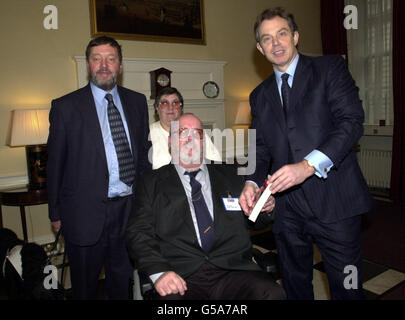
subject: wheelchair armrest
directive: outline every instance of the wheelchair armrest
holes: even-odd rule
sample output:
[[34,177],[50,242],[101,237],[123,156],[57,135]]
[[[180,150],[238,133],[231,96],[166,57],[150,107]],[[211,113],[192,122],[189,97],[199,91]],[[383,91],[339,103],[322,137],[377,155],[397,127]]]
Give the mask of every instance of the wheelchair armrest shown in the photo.
[[139,278],[142,295],[144,295],[149,291],[154,289],[154,286],[152,282],[148,276],[140,272],[139,273]]
[[253,247],[252,251],[253,257],[256,262],[265,272],[273,274],[277,273],[277,256],[275,253],[271,252],[263,253],[259,250]]

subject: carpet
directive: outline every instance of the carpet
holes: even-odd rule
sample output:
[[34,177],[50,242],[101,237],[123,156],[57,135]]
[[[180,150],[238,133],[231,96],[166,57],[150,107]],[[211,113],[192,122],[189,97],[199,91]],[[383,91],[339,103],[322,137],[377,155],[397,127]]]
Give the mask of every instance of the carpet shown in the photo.
[[405,272],[405,207],[388,202],[377,200],[375,208],[369,213],[363,216],[362,230],[363,252],[363,258],[376,263],[387,266],[398,271]]
[[[369,213],[362,216],[363,270],[363,287],[366,300],[405,300],[405,207],[382,201],[377,200],[375,208]],[[275,249],[275,245],[274,236],[270,230],[266,232],[252,235],[252,243],[260,247],[270,250]],[[317,271],[320,275],[324,273],[323,262],[320,261],[314,264],[314,275]]]
[[392,288],[386,292],[385,292],[381,298],[381,300],[405,300],[405,281],[404,281]]

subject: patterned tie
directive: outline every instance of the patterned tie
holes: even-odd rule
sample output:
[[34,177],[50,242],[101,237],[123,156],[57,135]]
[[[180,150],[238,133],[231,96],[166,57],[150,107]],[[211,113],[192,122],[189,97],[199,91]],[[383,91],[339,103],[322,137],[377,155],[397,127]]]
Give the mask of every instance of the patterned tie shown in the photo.
[[131,186],[134,180],[135,176],[135,168],[133,159],[125,130],[120,113],[116,106],[114,104],[112,95],[108,93],[105,97],[108,102],[108,118],[112,137],[113,141],[115,147],[118,160],[119,168],[119,174],[120,180],[129,186]]
[[192,200],[197,220],[201,242],[201,246],[204,252],[208,253],[212,246],[214,238],[214,230],[213,221],[210,214],[207,206],[202,192],[201,185],[195,178],[198,173],[200,169],[199,170],[190,172],[185,172],[185,175],[190,175],[190,183],[192,190]]
[[291,88],[290,87],[288,84],[288,82],[289,74],[285,73],[281,76],[282,81],[281,90],[283,102],[283,109],[286,123],[287,121],[287,117],[289,105],[289,97]]

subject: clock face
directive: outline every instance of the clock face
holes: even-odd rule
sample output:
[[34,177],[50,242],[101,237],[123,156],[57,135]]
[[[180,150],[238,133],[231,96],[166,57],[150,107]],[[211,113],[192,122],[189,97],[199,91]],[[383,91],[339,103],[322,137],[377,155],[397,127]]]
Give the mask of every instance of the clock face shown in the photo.
[[203,87],[203,92],[206,97],[211,98],[216,98],[219,94],[219,89],[218,85],[214,82],[213,81],[209,81],[205,83]]
[[165,74],[161,74],[157,77],[157,81],[158,83],[161,87],[165,87],[168,86],[170,81],[169,77]]

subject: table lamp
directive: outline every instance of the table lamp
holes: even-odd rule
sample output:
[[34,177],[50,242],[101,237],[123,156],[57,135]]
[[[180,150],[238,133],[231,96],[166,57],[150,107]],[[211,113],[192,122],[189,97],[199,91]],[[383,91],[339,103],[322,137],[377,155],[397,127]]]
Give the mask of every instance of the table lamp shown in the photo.
[[49,109],[22,109],[20,110],[13,110],[12,115],[12,123],[10,141],[9,146],[15,147],[18,146],[25,146],[26,150],[28,179],[29,182],[28,187],[30,189],[41,189],[46,187],[46,174],[47,152],[46,146],[49,130]]
[[[250,126],[251,121],[251,117],[250,106],[249,101],[239,101],[237,105],[235,121],[232,127],[236,138],[235,141],[236,146],[235,147],[235,155],[242,155],[247,154],[248,148],[248,130]],[[241,129],[243,132],[243,141],[238,140],[237,136],[241,134]]]
[[236,125],[234,126],[241,126],[241,128],[248,129],[251,122],[251,117],[250,106],[249,101],[240,101],[237,106],[237,110],[234,124]]

